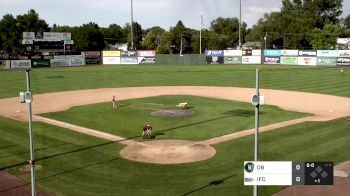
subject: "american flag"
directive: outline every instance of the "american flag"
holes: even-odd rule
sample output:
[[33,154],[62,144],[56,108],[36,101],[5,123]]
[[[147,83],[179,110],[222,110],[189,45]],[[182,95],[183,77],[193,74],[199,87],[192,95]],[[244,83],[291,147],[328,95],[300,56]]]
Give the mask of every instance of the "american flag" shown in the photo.
[[201,27],[202,31],[204,28],[204,24],[203,17],[202,13],[200,13],[201,21]]

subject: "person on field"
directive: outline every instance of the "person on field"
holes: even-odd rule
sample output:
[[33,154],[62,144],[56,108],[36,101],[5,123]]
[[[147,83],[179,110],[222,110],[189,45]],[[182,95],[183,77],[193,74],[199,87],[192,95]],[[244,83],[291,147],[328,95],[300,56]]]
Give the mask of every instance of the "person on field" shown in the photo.
[[152,129],[152,126],[149,124],[147,124],[143,126],[142,136],[146,135],[144,134],[148,135],[152,135],[152,131],[151,133]]
[[117,104],[115,95],[113,95],[112,102],[112,104],[113,108],[117,108]]

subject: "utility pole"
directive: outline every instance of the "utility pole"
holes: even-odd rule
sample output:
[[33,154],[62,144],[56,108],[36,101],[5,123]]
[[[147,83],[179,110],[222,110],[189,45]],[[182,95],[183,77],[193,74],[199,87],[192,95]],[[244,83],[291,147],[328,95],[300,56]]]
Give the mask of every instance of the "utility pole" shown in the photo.
[[134,40],[133,36],[134,38],[133,33],[133,0],[131,0],[131,23],[130,27],[131,35],[131,47],[134,51]]

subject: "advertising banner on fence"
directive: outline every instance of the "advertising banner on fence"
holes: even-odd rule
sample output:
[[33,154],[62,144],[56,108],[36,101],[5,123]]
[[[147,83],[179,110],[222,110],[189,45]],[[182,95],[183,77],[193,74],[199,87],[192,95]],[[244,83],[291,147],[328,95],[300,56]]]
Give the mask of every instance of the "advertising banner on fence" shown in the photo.
[[122,56],[131,57],[136,57],[137,56],[137,52],[135,51],[121,51],[121,56],[124,57]]
[[137,51],[137,56],[140,57],[155,57],[156,55],[156,51],[152,50],[141,50]]
[[123,64],[138,64],[138,59],[139,58],[135,57],[122,56],[120,59],[120,63]]
[[274,56],[265,56],[264,59],[264,64],[280,64],[280,57]]
[[262,50],[252,50],[252,56],[261,56],[262,54]]
[[338,50],[338,57],[350,57],[350,50]]
[[242,51],[242,56],[252,56],[252,50],[250,49],[246,49]]
[[156,62],[156,58],[154,57],[138,57],[138,63],[141,64],[155,64]]
[[284,65],[298,65],[298,57],[282,56],[280,60],[280,63]]
[[32,64],[32,68],[48,67],[50,67],[50,60],[48,59],[33,59],[31,60]]
[[242,56],[242,50],[224,50],[224,56],[227,57],[238,56]]
[[224,55],[224,50],[206,50],[205,53],[206,56],[210,56],[223,57]]
[[317,56],[320,57],[337,57],[337,50],[317,50]]
[[281,56],[298,56],[299,51],[297,50],[281,50]]
[[327,57],[318,57],[317,60],[317,65],[322,66],[336,66],[337,64],[337,58]]
[[86,58],[85,61],[86,64],[101,64],[101,59],[99,58]]
[[105,65],[109,65],[120,64],[120,57],[103,57],[103,64]]
[[120,57],[120,51],[102,51],[102,56],[105,57]]
[[71,58],[73,59],[68,59],[70,60],[70,64],[68,65],[73,66],[80,66],[85,65],[85,58]]
[[337,65],[340,66],[350,66],[350,57],[341,57],[337,58]]
[[60,55],[58,56],[54,56],[54,59],[71,59],[82,58],[86,58],[82,55]]
[[0,69],[10,69],[10,65],[11,67],[10,63],[11,64],[9,60],[0,60]]
[[50,66],[53,67],[68,66],[70,65],[70,60],[68,59],[50,59]]
[[101,56],[101,52],[99,51],[86,51],[85,54],[85,58],[100,58]]
[[315,50],[299,50],[299,54],[298,52],[299,56],[301,56],[316,57],[317,55],[317,51]]
[[31,68],[31,60],[11,60],[11,69],[20,69]]
[[242,64],[242,56],[225,56],[224,59],[224,64]]
[[242,64],[261,64],[261,56],[245,56],[243,57],[242,58]]
[[298,65],[303,65],[312,66],[316,66],[317,62],[317,57],[298,57]]
[[209,64],[223,64],[224,62],[224,57],[222,56],[207,56],[206,59],[206,63]]
[[267,57],[280,57],[281,55],[281,50],[264,50],[264,56]]

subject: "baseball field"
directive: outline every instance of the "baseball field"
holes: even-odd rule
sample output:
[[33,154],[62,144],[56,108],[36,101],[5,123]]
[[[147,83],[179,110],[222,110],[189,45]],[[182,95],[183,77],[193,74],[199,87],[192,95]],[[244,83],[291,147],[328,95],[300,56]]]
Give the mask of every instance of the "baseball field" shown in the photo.
[[[249,102],[255,86],[255,66],[88,66],[84,67],[32,69],[31,74],[31,82],[34,99],[33,103],[35,151],[38,168],[36,174],[38,189],[42,195],[50,194],[55,195],[252,195],[252,187],[243,186],[243,161],[253,160],[254,138],[253,134],[254,122],[254,108]],[[350,160],[350,108],[350,68],[340,72],[338,68],[315,68],[295,66],[271,66],[263,65],[261,69],[260,80],[261,94],[266,96],[266,105],[261,107],[260,159],[282,161],[332,161],[337,164]],[[26,168],[26,162],[29,158],[28,129],[26,106],[19,103],[18,92],[26,90],[25,71],[0,71],[0,195],[15,193],[22,189],[26,189],[30,181],[30,173]],[[152,123],[155,138],[151,140],[143,140],[141,136],[143,124]],[[175,106],[181,102],[188,102],[190,115],[178,116],[169,113],[180,110]],[[259,188],[260,195],[272,195],[287,187],[270,186]],[[335,177],[336,185],[320,192],[334,191],[338,182],[350,182],[349,178]],[[118,108],[112,108],[111,101],[114,94],[117,98]],[[151,115],[155,112],[161,112],[161,116]],[[10,179],[16,183],[9,183]]]

